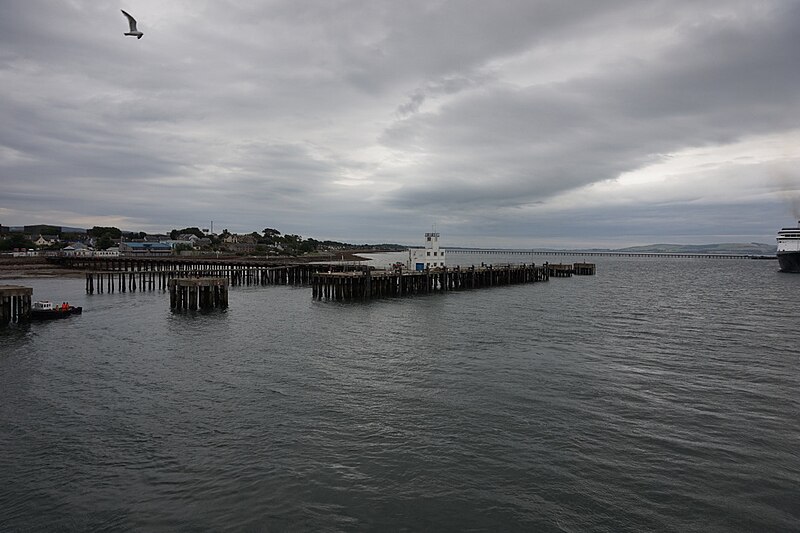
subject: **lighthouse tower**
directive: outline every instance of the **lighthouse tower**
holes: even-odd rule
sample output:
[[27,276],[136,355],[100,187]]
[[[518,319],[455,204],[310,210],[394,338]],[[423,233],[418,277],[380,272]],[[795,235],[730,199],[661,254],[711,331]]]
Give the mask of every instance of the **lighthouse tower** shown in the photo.
[[445,254],[445,250],[440,248],[439,243],[440,234],[437,232],[430,232],[425,234],[425,248],[409,248],[409,253],[408,268],[414,270],[420,271],[428,269],[441,268],[445,268],[446,264]]

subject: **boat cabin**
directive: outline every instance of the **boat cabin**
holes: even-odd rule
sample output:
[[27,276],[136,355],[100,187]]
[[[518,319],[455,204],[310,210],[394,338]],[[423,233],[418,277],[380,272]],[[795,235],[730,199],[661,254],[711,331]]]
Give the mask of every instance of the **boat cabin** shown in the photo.
[[37,311],[54,311],[58,309],[52,302],[48,301],[36,301],[32,303],[31,309]]

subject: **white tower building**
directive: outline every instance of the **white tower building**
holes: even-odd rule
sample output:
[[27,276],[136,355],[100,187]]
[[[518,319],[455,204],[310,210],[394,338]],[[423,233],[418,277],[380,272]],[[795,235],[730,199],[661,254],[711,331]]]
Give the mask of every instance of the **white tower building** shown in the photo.
[[440,268],[445,268],[446,264],[445,254],[445,250],[439,247],[439,240],[440,234],[436,232],[425,233],[425,248],[410,248],[409,251],[408,269],[420,271],[427,269]]

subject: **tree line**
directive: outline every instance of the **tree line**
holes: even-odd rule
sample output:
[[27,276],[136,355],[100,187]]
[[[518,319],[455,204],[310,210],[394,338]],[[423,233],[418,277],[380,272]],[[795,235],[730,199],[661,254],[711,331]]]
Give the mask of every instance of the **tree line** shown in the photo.
[[[235,240],[244,240],[253,245],[255,254],[264,254],[297,256],[340,249],[364,249],[375,248],[368,245],[354,245],[337,241],[306,238],[296,234],[285,234],[274,228],[265,227],[263,231],[236,235],[225,229],[219,235],[208,235],[196,226],[177,229],[173,229],[167,234],[171,240],[178,240],[181,235],[192,235],[204,240],[199,248],[209,251],[225,251]],[[38,248],[57,250],[66,246],[68,241],[84,241],[91,239],[96,250],[105,250],[113,246],[123,238],[134,240],[147,238],[148,234],[144,232],[123,232],[120,228],[109,226],[94,226],[84,234],[78,233],[58,232],[59,228],[53,227],[53,234],[59,237],[60,242]],[[0,251],[8,251],[18,249],[33,249],[37,247],[26,234],[18,232],[0,234]],[[385,247],[394,245],[381,245]]]

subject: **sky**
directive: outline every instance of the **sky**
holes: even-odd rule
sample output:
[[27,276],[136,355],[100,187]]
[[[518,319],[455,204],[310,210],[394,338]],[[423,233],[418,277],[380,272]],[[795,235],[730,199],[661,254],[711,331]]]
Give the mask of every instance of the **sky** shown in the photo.
[[[156,233],[193,226],[244,233],[271,228],[308,237],[354,243],[422,244],[424,232],[439,231],[443,246],[524,247],[617,247],[658,243],[774,242],[777,230],[800,220],[800,2],[793,0],[605,0],[542,1],[288,0],[125,0],[0,0],[0,225],[47,223],[79,227],[106,226]],[[144,38],[129,37],[122,8],[136,18]]]

